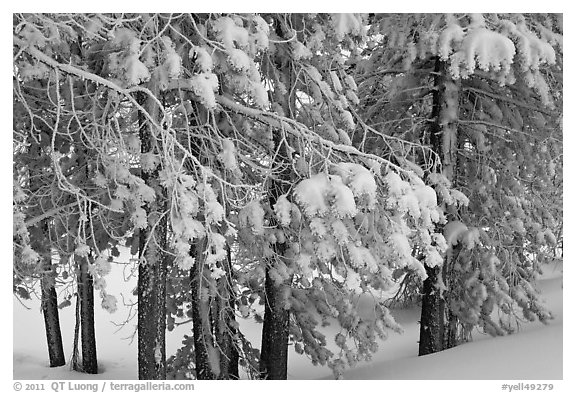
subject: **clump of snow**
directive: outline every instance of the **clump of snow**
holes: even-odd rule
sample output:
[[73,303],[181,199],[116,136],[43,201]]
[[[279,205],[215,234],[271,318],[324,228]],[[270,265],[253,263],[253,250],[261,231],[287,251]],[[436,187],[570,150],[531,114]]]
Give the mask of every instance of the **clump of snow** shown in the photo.
[[340,246],[341,245],[345,245],[349,243],[350,237],[348,230],[345,224],[340,220],[334,220],[331,225],[332,233],[332,234]]
[[384,178],[386,183],[390,194],[395,197],[399,197],[404,194],[410,190],[410,185],[406,182],[395,172],[389,171]]
[[200,183],[197,187],[197,193],[200,198],[204,200],[204,212],[205,220],[207,225],[220,223],[224,217],[224,207],[219,203],[212,187],[209,183]]
[[429,208],[434,208],[437,204],[437,196],[435,191],[430,186],[423,185],[415,188],[414,193],[419,203],[422,207]]
[[551,44],[539,37],[527,27],[525,21],[514,23],[510,21],[502,21],[501,23],[504,33],[508,34],[516,43],[520,57],[520,65],[523,71],[538,70],[541,65],[546,64],[555,64],[555,51]]
[[292,50],[292,56],[296,62],[297,61],[304,59],[309,59],[312,57],[312,53],[302,42],[295,40],[290,42],[290,46]]
[[214,92],[217,91],[219,85],[217,76],[212,73],[204,73],[193,75],[190,79],[191,88],[194,93],[198,98],[200,103],[209,109],[214,109],[216,106],[216,98]]
[[370,171],[362,165],[355,163],[338,163],[337,168],[338,173],[341,177],[346,185],[350,187],[355,197],[360,197],[364,196],[368,198],[368,204],[369,208],[375,207],[374,206],[376,199],[377,186],[374,177]]
[[108,56],[109,64],[109,69],[114,73],[121,77],[128,87],[149,81],[151,76],[149,71],[145,64],[140,61],[139,56],[139,52],[141,41],[137,39],[134,31],[126,28],[120,28],[113,31],[112,43],[125,49],[122,53],[113,53]]
[[356,91],[358,90],[357,84],[352,76],[348,74],[347,73],[344,79],[344,80],[346,84],[351,90]]
[[194,258],[189,255],[184,255],[184,256],[176,258],[176,262],[179,268],[184,271],[188,271],[193,267],[195,262],[195,258]]
[[444,263],[444,259],[440,254],[437,248],[432,246],[427,246],[426,248],[425,255],[425,259],[424,261],[426,265],[430,267],[440,266]]
[[254,31],[250,35],[250,41],[253,42],[256,49],[267,50],[269,46],[269,26],[267,22],[259,15],[252,15],[251,21]]
[[485,71],[502,71],[502,75],[509,75],[516,50],[514,43],[505,35],[486,28],[484,18],[477,14],[472,14],[470,24],[466,33],[454,18],[449,18],[447,26],[440,35],[438,41],[438,52],[442,59],[450,62],[450,72],[454,78],[466,78],[473,74],[477,67]]
[[239,171],[238,163],[236,157],[236,149],[233,141],[229,138],[224,138],[222,141],[222,151],[218,156],[224,165],[226,169],[231,170],[229,171],[235,172]]
[[351,90],[347,90],[346,93],[346,98],[350,101],[355,105],[357,105],[361,102],[360,101],[355,92]]
[[173,79],[178,78],[181,73],[181,66],[182,60],[180,56],[176,53],[174,45],[169,37],[165,36],[161,38],[165,46],[164,57],[165,57],[163,65],[167,73],[169,78]]
[[483,28],[477,28],[469,32],[464,39],[462,43],[463,48],[465,54],[467,74],[473,74],[477,62],[480,69],[487,71],[491,69],[498,71],[502,70],[507,74],[510,70],[516,50],[513,42],[505,36],[493,31]]
[[468,206],[469,202],[469,199],[465,194],[458,190],[454,189],[450,190],[451,197],[452,197],[455,204],[459,206]]
[[312,217],[318,215],[322,216],[328,212],[328,206],[325,199],[328,194],[330,187],[328,178],[324,173],[320,173],[308,179],[303,180],[295,187],[294,192],[295,200],[304,207],[304,212],[308,217]]
[[337,254],[336,252],[337,248],[335,244],[332,239],[324,239],[319,241],[316,247],[315,253],[319,260],[323,262],[328,262],[335,258]]
[[227,256],[226,245],[226,238],[222,235],[218,233],[214,232],[209,232],[207,237],[208,241],[208,247],[207,245],[205,264],[210,267],[211,273],[211,278],[218,279],[224,276],[226,273],[223,269],[219,267],[217,263],[224,260]]
[[547,228],[544,232],[544,237],[549,246],[555,246],[557,242],[557,238],[556,237],[553,233],[550,228]]
[[222,17],[214,21],[212,25],[213,29],[216,33],[217,38],[221,41],[228,50],[235,48],[236,45],[241,48],[246,48],[249,43],[249,33],[244,27],[238,24],[230,17]]
[[85,258],[87,258],[88,257],[91,250],[89,246],[87,244],[83,243],[79,243],[74,252],[74,253],[80,257]]
[[362,293],[362,289],[360,285],[361,283],[361,279],[358,273],[353,270],[347,267],[346,272],[346,276],[345,281],[344,283],[347,288],[358,294]]
[[320,238],[322,238],[327,234],[327,230],[323,219],[319,217],[315,217],[310,220],[310,222],[309,226],[312,233],[316,236]]
[[352,265],[357,268],[362,268],[366,267],[371,273],[376,273],[378,270],[378,264],[369,249],[363,246],[359,246],[349,243],[347,246],[347,250],[350,257],[350,261]]
[[140,84],[146,82],[150,79],[150,73],[145,65],[139,60],[137,55],[133,54],[126,58],[124,66],[125,70],[125,77],[128,87]]
[[247,53],[240,49],[232,48],[228,50],[228,59],[231,65],[235,70],[243,72],[247,72],[252,66],[252,62]]
[[214,64],[213,66],[213,61],[211,56],[206,49],[206,48],[198,46],[192,46],[189,53],[190,58],[195,58],[195,63],[197,67],[201,73],[209,73],[213,70]]
[[262,108],[266,108],[269,104],[268,93],[265,87],[259,82],[252,82],[251,85],[250,95],[258,107]]
[[345,110],[340,113],[340,115],[348,129],[353,130],[354,130],[355,126],[356,126],[352,114],[347,110]]
[[443,234],[447,244],[451,246],[456,246],[462,238],[462,236],[468,232],[468,228],[465,224],[460,221],[455,220],[447,223],[444,227]]
[[479,243],[480,239],[480,233],[478,228],[474,227],[470,228],[463,234],[461,238],[461,242],[465,249],[470,250],[472,249]]
[[403,234],[398,232],[393,232],[389,237],[388,243],[390,244],[392,248],[400,258],[401,261],[404,261],[410,258],[412,253],[412,248],[409,242],[407,237]]
[[334,197],[334,202],[333,207],[337,217],[343,218],[344,217],[352,217],[356,215],[358,211],[352,190],[342,182],[341,176],[333,175],[330,178],[330,183],[331,187],[330,191],[330,195]]
[[289,226],[291,221],[291,217],[292,203],[288,199],[286,194],[282,194],[277,200],[273,207],[275,213],[280,225],[285,227]]
[[304,253],[301,253],[296,257],[295,261],[299,268],[301,273],[306,277],[309,279],[313,277],[313,272],[310,266],[312,258],[312,255],[302,252]]
[[251,228],[252,232],[256,235],[264,235],[264,219],[265,213],[259,201],[252,201],[240,210],[238,217],[241,226],[247,228]]
[[344,39],[344,37],[351,33],[355,35],[362,35],[364,32],[364,27],[362,21],[361,16],[355,14],[341,13],[336,14],[332,14],[332,19],[334,26],[336,37],[340,41]]
[[464,37],[465,33],[463,29],[455,18],[452,17],[448,19],[447,25],[444,29],[440,34],[437,41],[438,49],[438,53],[443,61],[447,61],[453,52],[455,47],[461,42]]
[[337,71],[330,71],[329,73],[331,78],[332,84],[336,92],[340,93],[343,89],[341,82],[336,72]]
[[116,297],[107,293],[103,290],[101,292],[101,296],[102,300],[101,305],[102,308],[110,313],[113,313],[117,311],[117,301]]

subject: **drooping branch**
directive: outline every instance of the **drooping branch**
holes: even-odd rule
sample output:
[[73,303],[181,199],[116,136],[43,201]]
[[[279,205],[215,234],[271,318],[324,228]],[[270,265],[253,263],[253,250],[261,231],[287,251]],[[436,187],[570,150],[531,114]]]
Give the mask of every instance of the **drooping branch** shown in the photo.
[[14,43],[33,57],[39,61],[54,69],[59,70],[67,74],[75,75],[80,78],[89,80],[99,85],[102,85],[110,89],[119,93],[128,99],[134,107],[145,115],[148,121],[159,129],[160,126],[137,101],[131,94],[137,92],[143,92],[151,99],[155,101],[156,105],[161,108],[163,108],[157,97],[147,88],[140,86],[135,86],[128,89],[122,87],[113,82],[93,73],[87,71],[72,65],[58,62],[16,36],[13,36]]
[[529,105],[516,99],[499,94],[492,93],[484,90],[468,86],[462,88],[463,91],[469,91],[478,94],[490,97],[497,100],[510,103],[522,108],[532,111],[536,111],[545,114],[549,116],[555,116],[559,113],[552,111],[540,107]]

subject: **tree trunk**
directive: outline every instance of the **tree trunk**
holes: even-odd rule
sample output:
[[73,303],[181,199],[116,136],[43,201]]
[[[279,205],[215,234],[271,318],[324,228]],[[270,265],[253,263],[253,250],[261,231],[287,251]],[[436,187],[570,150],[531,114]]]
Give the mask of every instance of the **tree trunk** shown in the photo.
[[233,289],[233,284],[231,251],[228,246],[227,253],[227,261],[226,268],[229,293],[228,304],[229,302],[229,307],[226,312],[226,316],[228,327],[230,330],[230,341],[229,356],[230,358],[228,364],[228,379],[232,379],[239,380],[239,357],[237,336],[238,332],[236,328],[235,313],[235,293]]
[[283,380],[287,379],[288,352],[289,322],[290,315],[289,310],[284,308],[283,294],[285,286],[290,286],[291,282],[285,282],[281,285],[277,285],[271,277],[268,269],[266,270],[265,287],[265,308],[264,323],[262,333],[262,345],[260,361],[260,373],[262,379]]
[[233,322],[235,318],[234,313],[234,299],[232,295],[231,278],[230,252],[222,267],[226,271],[226,275],[216,280],[211,277],[211,273],[205,264],[206,239],[199,239],[192,248],[191,253],[196,259],[190,273],[191,295],[195,359],[196,379],[202,380],[221,379],[238,379],[238,354],[234,338],[236,331]]
[[[142,380],[166,380],[166,364],[165,341],[166,319],[166,269],[165,258],[156,250],[147,249],[145,253],[145,260],[140,262],[138,273],[138,377]],[[157,248],[151,241],[148,245],[149,248]]]
[[[292,276],[278,285],[271,277],[270,272],[278,262],[289,264],[285,256],[287,244],[273,244],[275,256],[266,261],[265,290],[264,298],[265,310],[262,334],[262,344],[259,369],[261,379],[283,380],[287,379],[288,351],[290,311],[285,308],[285,289],[291,287],[292,281]],[[278,152],[275,164],[281,168],[276,178],[272,178],[269,190],[269,204],[272,209],[280,196],[288,192],[292,178],[291,161],[288,156],[287,147],[280,132],[275,132],[273,136],[274,150]],[[281,81],[289,92],[295,79],[290,63],[280,57],[275,60],[280,74]],[[293,117],[292,110],[295,106],[295,97],[290,95],[275,97],[281,105],[282,110],[286,116]],[[285,27],[279,19],[276,26],[276,33],[281,37],[285,36]],[[274,217],[270,220],[274,222]]]
[[[443,279],[444,285],[448,288],[443,298],[445,302],[450,300],[455,289],[452,274],[454,265],[461,246],[458,245],[448,250],[446,254],[443,269]],[[450,308],[448,304],[444,309],[445,312],[444,317],[446,322],[445,324],[443,349],[448,349],[454,347],[458,344],[458,318]],[[456,218],[455,212],[451,212],[449,219]]]
[[78,287],[80,302],[81,330],[81,338],[82,368],[83,372],[91,374],[97,374],[98,370],[94,320],[94,302],[93,279],[88,270],[88,260],[87,258],[79,265],[78,282]]
[[207,246],[207,239],[199,239],[191,248],[191,252],[196,259],[190,273],[191,293],[191,303],[193,327],[195,359],[196,379],[201,380],[209,380],[216,379],[220,373],[219,370],[219,360],[214,358],[220,355],[214,348],[214,344],[210,311],[210,293],[209,285],[211,278],[209,272],[204,267],[205,256],[204,252]]
[[[450,182],[454,182],[457,165],[457,145],[458,125],[459,93],[460,87],[457,82],[452,79],[447,64],[437,58],[435,66],[435,79],[434,84],[436,88],[433,98],[432,118],[434,119],[430,132],[430,141],[433,149],[441,159],[442,173]],[[445,301],[441,292],[436,285],[445,275],[444,269],[448,266],[451,253],[449,251],[446,256],[442,267],[425,267],[428,277],[424,283],[422,298],[422,310],[420,324],[420,333],[419,356],[444,350]]]
[[231,254],[230,249],[228,246],[226,259],[222,262],[226,275],[217,280],[217,288],[218,294],[213,302],[212,318],[214,325],[214,332],[220,353],[220,368],[221,372],[217,379],[239,379],[238,366],[238,353],[234,337],[236,336],[235,319],[235,304],[234,293],[232,283],[232,277]]
[[[165,252],[167,241],[167,217],[162,214],[166,207],[165,189],[161,185],[159,179],[159,173],[156,169],[150,172],[142,171],[141,177],[147,185],[154,190],[156,199],[144,207],[147,214],[148,222],[147,228],[140,229],[139,240],[138,299],[138,375],[140,380],[166,380],[166,361],[165,342],[166,320],[166,292],[167,262]],[[152,131],[153,126],[148,123],[144,114],[139,114],[141,153],[155,152],[155,145],[156,141]],[[152,99],[146,99],[145,93],[137,93],[137,101],[145,107],[151,117],[156,120],[159,116],[159,109]],[[157,87],[151,86],[152,94],[157,95],[158,91]]]
[[441,273],[441,267],[431,267],[425,266],[426,271],[428,276],[423,285],[422,304],[420,327],[419,352],[419,356],[437,352],[443,350],[444,320],[444,304],[439,291],[436,286]]
[[[55,281],[57,274],[52,265],[49,241],[49,232],[50,228],[47,220],[40,221],[40,230],[38,242],[38,248],[43,250],[45,255],[42,264],[41,291],[41,305],[44,319],[50,367],[57,367],[65,364],[65,357],[63,347],[59,317],[58,302],[55,286]],[[31,192],[35,193],[41,187],[42,169],[37,168],[30,170],[30,186]],[[32,144],[30,147],[31,156],[39,159],[42,155],[42,151],[39,144]],[[41,139],[43,134],[41,134],[37,137]]]
[[75,324],[73,345],[73,349],[71,361],[71,366],[70,364],[71,369],[75,371],[82,372],[82,367],[79,360],[79,347],[80,325],[81,318],[80,307],[80,297],[78,292],[76,297],[75,316]]
[[50,363],[50,367],[56,367],[65,365],[65,357],[63,348],[59,317],[57,295],[54,284],[55,279],[51,261],[49,257],[45,257],[43,265],[43,270],[41,282],[41,288],[42,294],[41,298],[42,310],[44,319],[47,343]]

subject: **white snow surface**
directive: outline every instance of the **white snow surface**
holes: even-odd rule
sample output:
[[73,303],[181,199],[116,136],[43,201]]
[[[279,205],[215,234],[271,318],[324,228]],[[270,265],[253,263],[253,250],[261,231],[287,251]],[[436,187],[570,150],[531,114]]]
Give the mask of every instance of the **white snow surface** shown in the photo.
[[[344,379],[361,380],[378,380],[382,379],[403,380],[490,380],[495,379],[512,380],[554,380],[563,378],[563,348],[562,265],[548,267],[536,286],[542,291],[547,304],[555,317],[547,326],[537,322],[523,325],[517,334],[496,338],[475,332],[473,341],[442,352],[418,358],[419,308],[401,309],[392,309],[392,314],[405,331],[402,335],[390,331],[388,339],[380,344],[380,348],[370,363],[359,363],[357,367],[344,373]],[[130,302],[136,300],[131,293],[135,286],[135,277],[125,282],[122,265],[113,264],[111,273],[106,277],[107,283],[106,291],[118,298],[118,311],[111,315],[97,304],[95,308],[96,338],[100,374],[90,375],[71,371],[68,364],[57,368],[49,368],[43,320],[40,310],[40,302],[35,299],[23,303],[31,309],[26,309],[17,299],[13,297],[13,378],[17,380],[126,380],[137,379],[137,337],[131,342],[130,337],[135,328],[136,318],[132,319],[120,330],[112,322],[120,323],[127,318],[128,310],[121,301]],[[313,367],[308,359],[290,350],[288,375],[291,380],[312,379],[333,379],[332,372],[326,367]],[[74,305],[61,310],[60,314],[65,353],[69,362],[72,348],[74,324]],[[191,334],[191,326],[187,324],[176,327],[173,332],[167,332],[167,357],[173,354],[180,345],[183,334]],[[261,325],[251,319],[241,321],[241,328],[256,348],[260,346]],[[333,340],[339,330],[337,326],[331,325],[325,329],[331,349],[336,349]],[[362,310],[370,310],[369,298],[362,298],[357,306]]]

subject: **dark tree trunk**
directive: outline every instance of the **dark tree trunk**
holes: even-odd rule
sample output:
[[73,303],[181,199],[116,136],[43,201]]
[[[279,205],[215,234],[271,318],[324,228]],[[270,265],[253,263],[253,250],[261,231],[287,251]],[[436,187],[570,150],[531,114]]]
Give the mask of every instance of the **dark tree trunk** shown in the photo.
[[[166,266],[164,257],[158,253],[152,254],[152,250],[148,250],[145,254],[146,262],[141,260],[138,272],[138,377],[142,380],[166,380],[166,362],[165,341],[166,319]],[[148,262],[153,260],[154,256],[158,257],[154,263]],[[148,244],[149,248],[152,242]]]
[[214,342],[212,332],[212,325],[211,321],[209,285],[211,279],[209,270],[204,266],[205,257],[204,251],[207,246],[206,238],[196,241],[196,244],[191,247],[191,251],[196,259],[190,273],[191,293],[191,304],[193,324],[195,359],[196,379],[201,380],[210,380],[217,379],[219,373],[214,372],[210,362],[210,356],[216,356],[221,355],[214,350]]
[[423,285],[422,306],[420,324],[419,356],[437,352],[443,350],[444,324],[444,303],[440,293],[436,285],[440,277],[441,271],[441,267],[431,267],[425,266],[428,276]]
[[71,363],[71,369],[77,371],[81,372],[82,369],[79,358],[79,347],[80,325],[81,318],[80,307],[80,297],[78,292],[76,297],[75,316],[75,325],[74,334],[73,349]]
[[[144,207],[148,218],[148,227],[140,230],[139,240],[138,299],[138,377],[142,380],[166,380],[166,357],[165,342],[166,320],[166,293],[167,261],[165,252],[167,241],[167,217],[161,213],[166,209],[165,191],[160,183],[158,169],[151,172],[142,172],[141,177],[145,183],[154,190],[156,199]],[[155,140],[151,127],[143,113],[139,113],[141,153],[156,151]],[[145,107],[152,119],[158,119],[159,107],[151,100],[147,100],[143,93],[137,93],[137,101]],[[152,86],[153,94],[158,93],[158,89]]]
[[65,357],[63,348],[59,317],[57,295],[55,287],[55,279],[50,259],[47,256],[44,261],[41,283],[41,288],[42,294],[41,301],[44,319],[48,351],[50,363],[50,367],[56,367],[65,365]]
[[238,350],[235,343],[234,342],[230,350],[230,361],[228,367],[228,379],[234,380],[238,380],[240,378],[239,375],[239,355]]
[[[44,320],[50,367],[57,367],[65,364],[65,357],[63,347],[59,316],[58,301],[55,286],[57,273],[52,266],[50,245],[49,244],[50,228],[47,220],[41,220],[37,242],[37,249],[42,249],[45,253],[42,265],[41,290],[41,303]],[[33,194],[41,187],[41,180],[44,176],[41,168],[33,167],[30,171],[30,189]],[[30,153],[33,158],[40,159],[42,155],[42,150],[39,144],[32,144],[30,148]],[[41,133],[37,138],[41,138],[46,135]]]
[[[239,357],[236,340],[237,333],[234,322],[235,318],[234,309],[235,305],[234,292],[232,286],[231,256],[229,250],[227,259],[221,263],[226,275],[216,280],[210,276],[210,270],[204,264],[205,260],[204,251],[207,246],[206,239],[197,241],[191,249],[191,254],[196,258],[195,263],[190,273],[191,297],[195,357],[196,379],[239,379],[239,372],[238,367]],[[213,293],[214,286],[217,293]]]
[[238,379],[238,354],[234,338],[236,331],[233,323],[234,319],[234,302],[231,279],[230,253],[222,265],[227,274],[216,280],[211,277],[211,271],[204,263],[207,244],[206,238],[196,241],[191,250],[196,259],[190,273],[191,297],[195,358],[196,379],[202,380],[223,379]]
[[[266,266],[265,287],[265,310],[262,334],[262,344],[259,371],[262,379],[276,379],[283,380],[287,379],[288,351],[290,312],[285,306],[285,289],[292,286],[292,276],[278,285],[271,277],[270,270],[278,263],[290,264],[289,260],[285,258],[286,248],[286,243],[273,245],[276,257],[268,259]],[[275,132],[273,138],[274,150],[278,152],[275,164],[281,168],[276,178],[272,179],[269,190],[269,204],[272,208],[281,195],[288,193],[292,181],[291,162],[286,144],[283,140],[280,132]],[[290,62],[281,56],[275,59],[281,81],[290,92],[296,78]],[[285,116],[290,117],[294,116],[293,110],[296,108],[294,95],[276,96],[276,101],[280,103]],[[279,37],[288,37],[290,28],[280,17],[276,22],[275,30]],[[301,25],[296,16],[291,22],[295,29]]]
[[236,329],[234,325],[235,316],[234,311],[235,307],[234,294],[232,283],[232,278],[231,255],[229,247],[226,258],[222,263],[226,275],[217,280],[217,288],[218,294],[212,302],[213,306],[212,313],[212,319],[214,326],[214,332],[220,353],[220,374],[217,379],[239,379],[238,368],[238,354],[234,338],[236,334]]
[[239,379],[239,362],[238,343],[236,339],[238,333],[236,328],[235,317],[235,293],[233,287],[233,282],[232,277],[233,277],[231,253],[229,246],[227,252],[227,257],[225,269],[227,274],[226,279],[228,291],[228,307],[225,312],[225,317],[229,331],[228,335],[230,338],[230,344],[228,353],[229,357],[227,368],[228,379]]
[[[435,66],[435,77],[434,81],[435,89],[433,99],[432,117],[434,121],[430,130],[430,141],[432,148],[440,158],[442,169],[442,173],[450,182],[454,182],[457,169],[458,112],[460,85],[451,78],[447,63],[437,59]],[[446,256],[442,267],[425,267],[428,277],[424,282],[422,298],[422,307],[420,332],[419,355],[424,355],[445,349],[445,317],[445,300],[436,284],[440,282],[447,274],[443,269],[447,269],[451,258],[451,251]]]
[[[449,249],[445,257],[443,272],[443,279],[444,285],[448,288],[443,297],[444,301],[447,302],[454,296],[453,292],[459,288],[454,288],[455,283],[453,281],[452,275],[455,262],[461,246],[457,245]],[[448,303],[444,308],[445,314],[444,313],[445,323],[444,338],[443,349],[448,349],[454,347],[458,344],[458,331],[459,323],[457,315],[451,310]],[[449,218],[457,218],[453,212],[449,214]]]
[[284,286],[290,285],[290,282],[286,282],[279,286],[273,281],[267,268],[265,282],[265,309],[264,322],[262,334],[262,345],[260,361],[260,371],[262,379],[283,380],[287,379],[288,352],[289,322],[290,315],[289,310],[285,309],[283,299]]
[[94,319],[94,302],[93,279],[88,270],[88,259],[86,259],[79,265],[78,280],[78,288],[80,303],[81,329],[81,338],[82,368],[83,372],[91,374],[98,374],[98,369],[95,334]]

